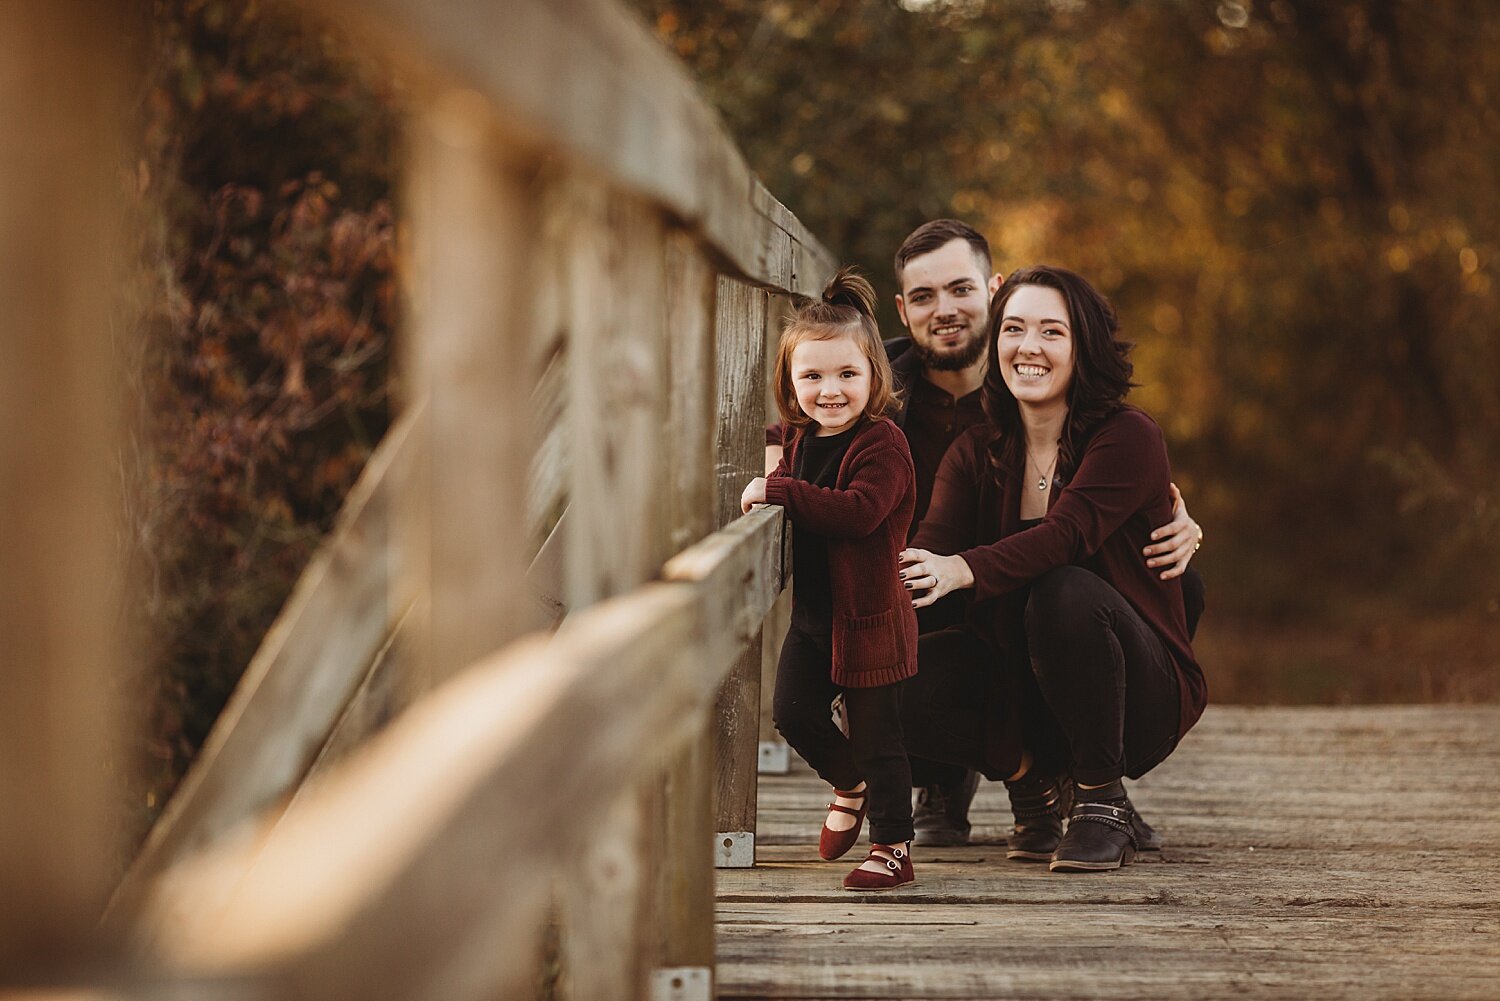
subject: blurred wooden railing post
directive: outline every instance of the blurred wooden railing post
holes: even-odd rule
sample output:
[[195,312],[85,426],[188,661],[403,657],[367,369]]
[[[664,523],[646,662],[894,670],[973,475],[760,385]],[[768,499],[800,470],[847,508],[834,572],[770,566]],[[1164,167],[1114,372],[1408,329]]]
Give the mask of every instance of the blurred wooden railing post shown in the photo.
[[[405,647],[412,662],[407,683],[417,692],[438,684],[529,630],[537,621],[525,584],[524,496],[531,427],[528,402],[534,378],[533,267],[529,249],[538,226],[530,161],[512,156],[487,101],[474,91],[448,87],[426,97],[407,129],[412,159],[406,187],[413,224],[412,318],[403,347],[403,387],[410,405],[421,403],[427,418],[415,427],[417,472],[400,494],[395,536],[398,592],[415,598]],[[523,993],[529,980],[527,957],[538,955],[545,896],[513,899],[503,928],[497,928],[492,949],[515,958],[502,966],[513,971],[501,996]],[[512,864],[527,864],[519,853]]]
[[128,54],[137,50],[122,3],[60,0],[0,6],[0,216],[0,618],[0,982],[19,976],[51,978],[95,948],[95,932],[119,850],[114,810],[130,768],[115,740],[117,696],[131,679],[117,605],[123,573],[120,519],[120,343],[130,328],[115,311],[123,206],[133,162],[119,141],[119,125],[129,120]]
[[[566,323],[568,334],[568,406],[570,478],[565,583],[569,614],[650,581],[669,554],[673,464],[667,458],[678,445],[671,431],[666,319],[665,230],[657,213],[580,175],[560,179],[562,196],[552,204],[566,216]],[[562,995],[575,1001],[598,997],[636,998],[643,994],[656,949],[652,924],[656,879],[652,861],[660,845],[660,782],[650,779],[641,790],[623,790],[617,801],[579,805],[579,822],[593,826],[594,848],[584,854],[563,890]]]
[[418,689],[435,684],[537,625],[525,585],[524,497],[531,436],[529,397],[535,378],[534,287],[531,247],[539,227],[532,177],[535,165],[512,153],[495,125],[492,107],[478,92],[448,86],[427,99],[408,130],[413,159],[406,188],[413,222],[414,266],[411,321],[404,345],[403,391],[428,411],[419,429],[419,470],[403,497],[396,541],[402,592],[418,596],[409,639]]
[[[656,849],[655,907],[657,935],[649,978],[649,999],[711,997],[714,956],[714,882],[711,839],[713,832],[713,717],[704,713],[696,736],[670,759],[658,790],[658,827],[662,839]],[[715,526],[715,370],[721,362],[714,342],[716,278],[695,241],[687,233],[675,232],[668,241],[666,263],[666,308],[669,380],[668,454],[673,468],[670,486],[669,552],[678,552],[710,533]]]

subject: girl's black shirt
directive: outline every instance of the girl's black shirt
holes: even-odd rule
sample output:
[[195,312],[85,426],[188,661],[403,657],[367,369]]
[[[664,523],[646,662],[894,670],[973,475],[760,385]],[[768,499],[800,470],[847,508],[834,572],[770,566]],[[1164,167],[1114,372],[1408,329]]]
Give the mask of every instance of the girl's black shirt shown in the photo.
[[[793,532],[793,623],[813,635],[832,635],[832,600],[826,536],[797,527]],[[830,436],[818,437],[811,428],[803,435],[791,476],[819,487],[836,488],[839,469],[852,441],[859,421],[846,430]]]

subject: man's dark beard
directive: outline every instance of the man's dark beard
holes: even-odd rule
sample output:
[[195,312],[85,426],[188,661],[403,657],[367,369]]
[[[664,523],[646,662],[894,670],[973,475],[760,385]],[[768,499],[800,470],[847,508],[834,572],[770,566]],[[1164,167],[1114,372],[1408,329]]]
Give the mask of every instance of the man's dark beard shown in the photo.
[[974,364],[983,354],[986,346],[984,336],[974,337],[960,352],[942,354],[922,344],[915,344],[925,367],[938,371],[960,371]]

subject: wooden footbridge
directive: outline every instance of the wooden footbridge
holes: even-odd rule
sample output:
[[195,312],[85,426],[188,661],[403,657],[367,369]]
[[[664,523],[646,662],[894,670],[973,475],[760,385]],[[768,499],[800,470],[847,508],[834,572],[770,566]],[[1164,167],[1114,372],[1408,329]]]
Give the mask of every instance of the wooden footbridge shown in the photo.
[[1500,992],[1500,707],[1212,708],[1175,756],[1132,788],[1132,797],[1164,836],[1166,848],[1115,874],[1068,876],[1004,859],[1002,835],[1010,816],[1002,788],[985,784],[976,800],[974,845],[916,851],[917,885],[863,898],[838,889],[845,864],[817,861],[813,836],[825,795],[809,771],[761,780],[760,860],[755,869],[720,872],[718,974],[721,996],[764,998],[1137,998],[1141,999],[1272,998],[1493,999]]
[[1005,818],[993,788],[978,800],[979,845],[919,856],[917,886],[873,901],[833,891],[843,867],[809,862],[822,797],[803,771],[757,782],[763,628],[785,585],[786,533],[778,510],[737,518],[737,492],[759,466],[766,344],[786,295],[818,289],[832,259],[756,181],[685,73],[610,0],[373,0],[303,4],[362,32],[410,81],[405,192],[413,260],[401,367],[402,411],[247,672],[195,765],[120,881],[110,751],[123,726],[130,650],[115,608],[129,577],[118,541],[119,270],[132,66],[128,3],[58,0],[0,8],[0,344],[0,640],[7,654],[0,676],[0,988],[7,996],[94,999],[568,999],[1144,997],[1498,997],[1500,718],[1494,709],[1214,710],[1175,758],[1136,789],[1169,848],[1121,874],[1071,879],[1001,862],[994,844]]

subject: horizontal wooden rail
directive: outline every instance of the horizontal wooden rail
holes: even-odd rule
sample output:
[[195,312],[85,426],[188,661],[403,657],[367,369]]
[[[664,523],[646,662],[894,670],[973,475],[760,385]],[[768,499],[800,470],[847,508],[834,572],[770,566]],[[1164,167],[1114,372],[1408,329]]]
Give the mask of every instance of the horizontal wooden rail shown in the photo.
[[190,769],[155,825],[111,902],[111,922],[131,920],[150,879],[183,857],[205,847],[247,818],[289,799],[320,753],[410,600],[394,595],[390,522],[393,499],[410,473],[418,437],[410,432],[424,417],[421,408],[409,411],[390,429],[350,492],[330,536],[310,562],[248,667]]
[[[764,508],[690,548],[669,562],[666,579],[573,614],[555,635],[529,637],[453,678],[404,715],[323,783],[309,789],[263,841],[257,833],[178,866],[159,880],[141,931],[149,950],[187,976],[250,976],[286,997],[484,997],[520,986],[488,979],[526,969],[532,933],[541,924],[553,873],[595,839],[609,836],[588,823],[697,733],[720,681],[784,586],[785,522],[780,508]],[[495,953],[520,950],[516,962],[496,962]]]
[[686,71],[633,14],[612,0],[504,0],[477,4],[462,0],[307,0],[307,4],[353,26],[373,29],[374,37],[405,63],[477,91],[493,106],[498,122],[514,142],[588,164],[614,184],[634,192],[678,218],[721,258],[722,269],[743,280],[779,290],[814,294],[834,268],[832,258],[802,224],[761,185]]

